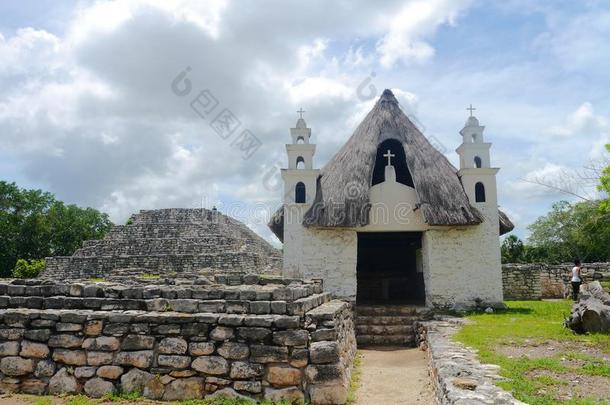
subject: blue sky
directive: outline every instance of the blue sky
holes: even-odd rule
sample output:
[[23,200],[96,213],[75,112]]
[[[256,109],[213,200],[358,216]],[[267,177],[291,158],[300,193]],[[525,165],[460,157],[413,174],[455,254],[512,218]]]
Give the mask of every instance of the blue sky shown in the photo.
[[[527,225],[548,211],[554,201],[576,199],[530,182],[543,181],[591,198],[599,197],[592,184],[582,182],[584,166],[600,164],[606,156],[602,145],[609,142],[610,2],[597,1],[524,1],[433,0],[326,2],[228,1],[101,0],[96,2],[4,1],[0,6],[0,177],[26,187],[44,188],[69,202],[96,207],[109,213],[114,221],[123,222],[134,211],[150,208],[216,206],[241,219],[271,241],[265,217],[279,205],[281,192],[269,183],[285,165],[284,146],[297,116],[295,110],[302,106],[318,147],[315,164],[322,167],[351,134],[374,101],[357,93],[358,86],[375,72],[371,82],[376,94],[391,87],[404,108],[443,148],[448,158],[457,165],[458,132],[467,118],[466,107],[472,102],[492,144],[492,165],[502,168],[498,176],[499,203],[517,225],[515,233],[525,238]],[[212,130],[210,120],[195,115],[188,103],[202,89],[209,89],[222,108],[229,108],[246,128],[261,139],[263,146],[248,160]],[[171,81],[188,65],[194,92],[183,98],[171,93]]]

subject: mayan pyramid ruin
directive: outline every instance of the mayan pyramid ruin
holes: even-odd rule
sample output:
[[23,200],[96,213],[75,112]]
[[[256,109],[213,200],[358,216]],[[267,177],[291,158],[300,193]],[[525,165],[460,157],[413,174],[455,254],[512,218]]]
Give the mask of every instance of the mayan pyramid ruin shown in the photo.
[[46,261],[46,268],[41,277],[65,280],[100,278],[118,281],[144,275],[175,278],[193,278],[202,274],[215,272],[272,273],[279,272],[281,268],[281,253],[242,223],[214,209],[162,209],[158,210],[143,210],[131,216],[126,225],[117,225],[101,240],[84,241],[83,247],[70,256],[49,257]]

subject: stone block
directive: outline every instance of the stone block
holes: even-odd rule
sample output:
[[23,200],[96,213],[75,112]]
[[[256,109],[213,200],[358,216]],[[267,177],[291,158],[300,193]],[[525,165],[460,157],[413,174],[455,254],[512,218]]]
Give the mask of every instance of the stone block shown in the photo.
[[225,342],[217,350],[220,355],[225,358],[233,360],[239,360],[244,359],[248,357],[250,352],[248,347],[249,346],[243,343],[229,342]]
[[19,353],[20,344],[16,341],[11,341],[7,342],[4,342],[0,343],[0,356],[17,356]]
[[37,379],[27,378],[29,379],[22,380],[19,387],[20,392],[27,394],[34,395],[43,395],[47,389],[48,383],[44,381]]
[[219,356],[201,356],[203,357],[198,357],[191,363],[191,368],[202,373],[214,375],[226,375],[229,371],[229,364],[223,357]]
[[203,398],[204,394],[204,379],[199,377],[189,377],[191,378],[177,379],[168,384],[165,389],[165,392],[163,396],[163,400],[168,401],[195,399]]
[[87,395],[93,398],[100,398],[106,395],[110,394],[114,392],[114,386],[112,382],[97,377],[88,380],[84,385],[84,390]]
[[169,337],[171,338],[165,338],[160,341],[158,345],[158,352],[162,354],[185,354],[188,348],[188,343],[184,339],[180,338],[175,338]]
[[306,367],[305,372],[308,383],[313,384],[323,384],[340,385],[344,383],[345,377],[344,370],[345,372],[345,367],[340,364],[333,364],[329,365],[310,365]]
[[250,393],[256,394],[262,392],[262,385],[260,381],[235,381],[233,384],[233,388],[238,391],[244,391]]
[[115,351],[119,349],[120,345],[120,341],[115,337],[101,336],[96,338],[88,338],[83,341],[82,347],[87,350],[96,351]]
[[291,366],[299,368],[305,367],[309,362],[309,350],[305,348],[293,348],[290,356],[289,363]]
[[273,333],[273,340],[274,344],[284,346],[306,346],[308,342],[309,335],[306,330],[293,329],[295,330],[278,331]]
[[165,392],[165,386],[161,380],[161,378],[156,377],[149,380],[144,387],[143,396],[146,398],[156,400],[162,399]]
[[267,363],[282,362],[286,362],[288,358],[288,351],[287,347],[270,346],[262,345],[250,345],[251,357],[251,361],[259,363]]
[[114,324],[107,324],[103,329],[103,333],[106,335],[116,336],[118,337],[126,335],[129,332],[130,326],[128,323],[116,323]]
[[58,332],[77,332],[82,330],[82,324],[70,323],[59,322],[55,325],[57,333]]
[[117,379],[123,374],[124,370],[122,367],[118,366],[109,365],[105,365],[98,368],[96,373],[99,377],[111,380],[113,380]]
[[0,363],[0,370],[4,375],[11,376],[20,376],[29,374],[34,371],[34,362],[30,359],[24,359],[20,357],[12,356],[1,358]]
[[101,320],[91,320],[93,321],[88,321],[85,325],[84,330],[84,334],[88,336],[97,336],[101,334],[103,327],[103,321]]
[[279,364],[281,365],[271,365],[267,367],[265,377],[266,381],[270,383],[275,386],[291,386],[300,385],[302,378],[302,372],[300,369],[294,368],[288,365]]
[[47,345],[42,343],[36,343],[24,340],[21,344],[21,348],[20,355],[21,357],[36,358],[40,359],[49,357],[50,351]]
[[297,316],[277,316],[274,320],[274,326],[279,329],[296,329],[300,327],[300,318]]
[[193,342],[189,344],[189,354],[196,356],[201,356],[208,355],[213,353],[215,349],[214,343],[210,342]]
[[279,389],[275,389],[270,387],[266,387],[264,394],[264,398],[269,401],[276,402],[301,403],[305,402],[304,394],[299,388],[295,387],[291,387]]
[[287,309],[287,305],[286,301],[271,301],[270,305],[271,313],[276,314],[286,314]]
[[120,382],[121,392],[137,392],[142,393],[146,384],[152,379],[154,378],[153,374],[134,368],[129,371],[121,376]]
[[87,351],[87,364],[89,365],[96,366],[109,364],[113,363],[114,353],[110,352],[105,352]]
[[252,315],[244,318],[244,325],[252,327],[263,327],[267,328],[272,327],[275,316],[271,315]]
[[35,376],[40,378],[43,377],[50,377],[54,375],[55,371],[55,363],[51,360],[42,360],[37,363],[36,368],[34,374]]
[[257,314],[270,314],[271,312],[271,306],[269,301],[251,301],[249,306],[250,310],[250,313]]
[[61,368],[49,381],[48,390],[50,394],[75,394],[80,392],[81,388],[77,381],[75,377],[69,374],[66,368]]
[[181,329],[180,334],[186,336],[206,336],[209,329],[209,325],[204,323],[190,323],[188,324],[182,325]]
[[83,338],[78,336],[67,334],[60,334],[58,335],[54,335],[49,338],[48,343],[49,346],[55,348],[80,348],[83,342]]
[[[18,340],[24,337],[24,333],[27,332],[22,328],[0,328],[0,339],[5,340]],[[27,338],[31,340],[36,340],[29,337]],[[50,335],[50,331],[46,331],[49,333]],[[31,331],[26,331],[29,332]]]
[[260,327],[238,327],[237,330],[237,335],[241,338],[253,342],[263,342],[271,335],[271,331],[269,329]]
[[155,342],[155,338],[151,336],[141,335],[129,335],[125,337],[121,345],[121,350],[145,350],[152,349]]
[[157,364],[162,367],[169,367],[173,369],[183,369],[189,367],[192,359],[188,356],[174,355],[169,355],[159,354],[158,357]]
[[260,378],[264,373],[264,369],[261,364],[245,362],[236,361],[231,364],[230,375],[230,379],[245,379]]
[[245,317],[243,315],[233,314],[228,314],[226,315],[221,315],[218,320],[219,325],[235,326],[239,326],[243,324],[244,320]]
[[22,336],[29,340],[44,342],[48,341],[51,335],[51,330],[49,329],[32,329],[24,332]]
[[97,367],[88,366],[85,366],[81,367],[77,367],[74,371],[74,376],[77,378],[89,378],[93,377],[96,373]]
[[347,401],[347,397],[348,391],[347,387],[343,385],[325,385],[319,386],[315,385],[309,387],[310,402],[322,405],[343,404]]
[[221,326],[219,326],[215,328],[210,332],[210,339],[217,341],[224,341],[230,339],[234,336],[234,332],[233,328]]
[[339,361],[339,347],[336,341],[322,341],[320,342],[314,342],[311,344],[309,349],[311,362],[315,364],[335,363]]
[[55,349],[53,352],[52,357],[54,361],[60,363],[68,365],[78,366],[87,365],[87,358],[85,352],[82,350],[73,350],[59,349]]
[[152,365],[153,355],[153,351],[145,350],[143,351],[136,351],[126,352],[124,351],[117,353],[115,361],[118,365],[131,366],[143,369],[150,367]]

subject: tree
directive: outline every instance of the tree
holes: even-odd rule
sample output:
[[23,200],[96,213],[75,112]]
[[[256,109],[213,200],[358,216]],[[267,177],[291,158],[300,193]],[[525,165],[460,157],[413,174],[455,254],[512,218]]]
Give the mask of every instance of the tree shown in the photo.
[[[604,199],[600,205],[602,212],[606,214],[610,214],[610,164],[604,168],[600,177],[600,181],[598,187],[599,191],[605,192],[607,197]],[[606,144],[605,146],[608,152],[610,152],[610,144]]]
[[532,247],[525,250],[528,261],[544,261],[555,263],[570,261],[577,257],[584,261],[605,261],[610,260],[610,217],[600,210],[601,201],[590,201],[571,204],[564,200],[553,205],[551,212],[539,218],[527,228],[532,232],[527,243]]
[[50,193],[39,190],[28,190],[19,188],[16,184],[0,181],[0,276],[9,276],[18,259],[24,259],[29,261],[55,255],[69,255],[79,248],[84,240],[102,238],[112,225],[107,215],[91,208],[81,208],[74,205],[66,205],[57,199]]
[[501,253],[502,263],[518,263],[524,261],[524,256],[525,250],[523,242],[515,235],[509,235],[503,242],[501,248]]

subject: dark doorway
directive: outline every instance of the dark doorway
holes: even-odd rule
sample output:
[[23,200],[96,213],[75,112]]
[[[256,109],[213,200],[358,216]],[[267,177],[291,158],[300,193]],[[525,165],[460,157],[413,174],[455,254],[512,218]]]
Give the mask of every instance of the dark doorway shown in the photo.
[[372,232],[370,233],[358,233],[357,276],[357,304],[425,304],[425,297],[421,251],[421,232]]

